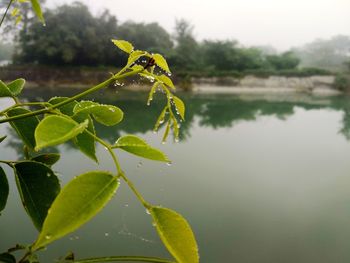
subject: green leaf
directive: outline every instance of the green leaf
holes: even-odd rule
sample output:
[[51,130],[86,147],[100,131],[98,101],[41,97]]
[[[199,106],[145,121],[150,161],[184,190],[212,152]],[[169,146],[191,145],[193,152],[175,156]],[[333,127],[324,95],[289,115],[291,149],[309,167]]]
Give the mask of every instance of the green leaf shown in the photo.
[[173,129],[174,137],[175,141],[178,141],[179,139],[179,128],[177,120],[174,116],[171,116],[171,120],[173,121]]
[[154,59],[156,64],[162,69],[167,72],[170,73],[170,70],[167,63],[165,59],[162,55],[158,54],[154,54],[153,56],[153,60]]
[[0,254],[0,262],[5,263],[16,263],[16,259],[12,254],[8,253],[4,253]]
[[21,92],[22,91],[25,84],[25,80],[22,78],[18,79],[17,79],[8,84],[7,85],[8,89],[9,89],[13,96],[18,96]]
[[185,117],[185,105],[181,99],[175,96],[174,95],[172,99],[175,105],[177,112],[181,117],[184,121]]
[[54,153],[45,153],[47,154],[42,154],[32,158],[31,160],[37,162],[39,162],[47,165],[50,166],[54,165],[60,158],[60,154]]
[[[58,108],[61,112],[62,113],[69,116],[73,116],[74,114],[73,110],[76,105],[79,102],[75,101],[70,102]],[[48,102],[53,105],[60,103],[70,98],[68,97],[53,97],[55,98],[51,98]]]
[[73,110],[75,114],[82,113],[84,113],[91,114],[94,119],[98,122],[104,125],[108,126],[112,126],[117,124],[122,121],[124,115],[121,109],[115,106],[111,105],[104,105],[92,102],[87,101],[83,101],[83,102],[78,103]]
[[160,114],[156,122],[154,129],[155,132],[158,131],[158,130],[162,123],[164,123],[165,117],[167,111],[167,107],[164,107],[164,108]]
[[35,137],[36,145],[35,150],[38,151],[43,148],[60,144],[65,142],[75,137],[79,134],[83,132],[88,126],[88,120],[86,120],[82,123],[79,124],[73,120],[65,117],[53,115],[44,118],[39,124],[35,132]]
[[0,213],[5,208],[7,201],[7,200],[9,193],[9,186],[6,175],[2,167],[0,165]]
[[152,87],[149,93],[148,99],[147,101],[147,105],[151,105],[150,104],[153,99],[153,96],[156,91],[157,88],[161,83],[157,81]]
[[171,120],[169,119],[167,123],[167,124],[162,140],[163,143],[165,143],[169,134],[171,124]]
[[109,172],[101,171],[91,171],[77,177],[68,183],[62,190],[53,203],[49,213],[45,221],[41,232],[37,240],[34,244],[32,248],[34,251],[74,231],[95,216],[109,201],[117,190],[119,183],[118,179]]
[[39,19],[44,25],[45,23],[45,22],[42,12],[39,0],[31,0],[32,8],[34,11],[34,12]]
[[124,150],[135,155],[145,158],[153,160],[165,162],[169,162],[169,160],[166,155],[159,150],[152,147],[145,142],[145,141],[138,137],[133,135],[125,135],[127,136],[120,137],[117,141],[113,147],[114,148],[119,148]]
[[166,208],[158,207],[151,207],[150,212],[154,221],[156,229],[161,239],[168,250],[177,261],[183,263],[198,263],[199,261],[198,249],[194,234],[193,233],[189,224],[181,215],[174,211]]
[[0,137],[0,143],[4,141],[7,137],[8,136],[2,136],[4,137]]
[[47,166],[41,163],[30,161],[25,161],[16,164],[14,168],[16,176],[17,187],[18,187],[23,204],[28,214],[32,220],[36,228],[40,231],[43,223],[48,213],[48,211],[52,203],[60,191],[60,187],[58,179],[52,170]]
[[[12,121],[10,123],[20,137],[27,146],[29,148],[33,150],[35,146],[35,142],[34,133],[39,123],[39,119],[35,116],[31,116],[33,117],[28,117],[23,119]],[[7,116],[10,117],[16,116],[28,113],[32,112],[31,111],[23,108],[14,108],[7,112]]]
[[140,71],[144,70],[144,67],[140,65],[135,65],[130,68],[134,71]]
[[6,84],[0,80],[0,97],[13,97],[12,93],[11,92]]
[[128,62],[126,63],[130,64],[137,61],[137,60],[143,56],[150,56],[147,52],[139,50],[134,50],[136,51],[131,52],[128,58]]
[[[96,154],[96,147],[95,138],[85,131],[83,133],[79,134],[75,137],[74,142],[76,145],[80,150],[80,151],[93,160],[98,163],[98,160]],[[90,120],[88,125],[87,130],[93,134],[95,134],[95,130],[94,126],[93,121],[89,115],[83,113],[79,113],[72,118],[79,123],[83,122],[86,119]]]
[[133,52],[134,47],[133,46],[130,42],[123,40],[112,40],[113,43],[120,49],[125,52],[129,54],[132,52]]
[[168,77],[164,75],[160,75],[162,76],[158,76],[158,79],[162,82],[167,86],[172,89],[175,90],[175,87],[171,79]]

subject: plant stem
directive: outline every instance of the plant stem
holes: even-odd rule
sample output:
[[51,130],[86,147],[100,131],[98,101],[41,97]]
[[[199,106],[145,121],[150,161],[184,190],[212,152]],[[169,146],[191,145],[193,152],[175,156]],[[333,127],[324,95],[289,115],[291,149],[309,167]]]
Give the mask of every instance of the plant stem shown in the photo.
[[47,107],[51,106],[51,104],[47,102],[29,102],[27,103],[17,103],[11,106],[0,112],[0,115],[4,115],[9,111],[14,108],[18,107],[27,106],[38,106]]
[[98,137],[94,134],[87,130],[85,130],[87,133],[94,137],[96,141],[97,141],[107,149],[111,156],[116,166],[117,172],[118,174],[122,173],[122,170],[118,160],[110,144],[106,142],[100,138]]
[[14,0],[10,0],[10,1],[2,18],[0,22],[0,27],[1,27],[6,16],[10,7],[12,4]]
[[135,187],[133,183],[129,180],[123,172],[118,175],[127,183],[129,187],[133,192],[142,204],[146,209],[150,209],[152,207],[142,196]]
[[128,185],[130,189],[131,189],[138,199],[146,209],[150,209],[152,207],[151,206],[142,196],[131,181],[128,179],[122,170],[118,160],[115,154],[111,145],[100,138],[98,137],[94,134],[87,130],[85,130],[88,134],[94,137],[96,141],[97,141],[107,149],[111,156],[116,166],[117,171],[118,173],[118,177],[121,177]]
[[136,70],[119,75],[117,74],[103,82],[91,88],[72,97],[68,99],[57,104],[51,106],[45,109],[43,109],[15,116],[0,120],[0,124],[3,123],[7,122],[21,119],[25,118],[42,114],[44,114],[69,103],[75,100],[77,100],[89,94],[104,88],[113,82],[113,81],[131,76],[136,74],[142,71],[144,69],[139,69],[141,70]]
[[176,262],[165,259],[152,257],[132,256],[113,256],[111,257],[107,257],[95,258],[85,259],[74,261],[74,263],[90,263],[109,262],[129,261],[138,262],[144,262],[163,263],[174,263]]
[[14,163],[16,163],[16,161],[12,161],[0,160],[0,163],[2,163],[6,164],[12,168],[14,167]]

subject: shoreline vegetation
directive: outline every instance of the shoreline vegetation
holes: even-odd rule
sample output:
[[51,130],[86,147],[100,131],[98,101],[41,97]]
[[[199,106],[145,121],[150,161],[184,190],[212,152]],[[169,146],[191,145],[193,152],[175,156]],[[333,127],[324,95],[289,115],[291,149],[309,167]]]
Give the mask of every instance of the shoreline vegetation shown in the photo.
[[[337,95],[343,92],[336,85],[337,75],[327,70],[315,69],[309,69],[299,69],[280,71],[265,71],[261,70],[257,71],[235,72],[193,72],[193,71],[174,73],[173,78],[175,83],[180,90],[205,93],[281,93],[300,92],[313,94],[332,95]],[[32,88],[44,87],[52,89],[57,88],[86,88],[109,77],[112,72],[116,72],[119,68],[107,67],[62,67],[35,65],[24,66],[9,65],[0,68],[0,78],[7,81],[23,76],[27,81],[27,87]],[[136,78],[123,82],[117,84],[131,91],[135,90],[137,91],[146,89],[148,80]]]
[[[183,19],[176,20],[174,32],[167,32],[159,23],[141,23],[133,21],[120,22],[117,17],[106,11],[98,15],[92,14],[87,6],[79,1],[72,4],[59,6],[53,9],[44,8],[46,28],[34,20],[24,20],[20,26],[14,29],[14,18],[9,19],[5,26],[14,36],[14,42],[0,44],[0,61],[2,50],[14,54],[6,60],[12,63],[0,68],[0,78],[7,82],[20,77],[24,77],[30,86],[55,87],[89,87],[110,77],[110,72],[117,72],[127,61],[127,56],[121,51],[116,51],[111,39],[124,39],[134,44],[135,50],[130,51],[145,50],[162,53],[173,70],[172,76],[177,87],[187,90],[210,90],[203,87],[216,86],[229,91],[245,89],[251,93],[255,88],[259,91],[277,90],[279,92],[292,90],[312,93],[321,88],[344,91],[350,90],[350,58],[348,52],[350,37],[339,35],[327,40],[316,40],[304,46],[296,47],[284,52],[279,52],[271,46],[244,46],[234,39],[218,40],[207,39],[199,41],[195,38],[194,25]],[[141,89],[143,80],[133,79],[127,86],[131,89]],[[25,16],[32,17],[31,9],[22,8]],[[314,80],[321,77],[328,78],[327,82]],[[137,61],[141,64],[146,60],[143,56]],[[21,3],[23,8],[27,3]],[[60,21],[65,21],[64,26]]]

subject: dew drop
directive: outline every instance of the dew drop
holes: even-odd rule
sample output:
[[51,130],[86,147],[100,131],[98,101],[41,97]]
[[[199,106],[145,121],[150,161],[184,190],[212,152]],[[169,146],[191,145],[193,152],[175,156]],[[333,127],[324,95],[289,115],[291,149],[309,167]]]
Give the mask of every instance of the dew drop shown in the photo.
[[45,236],[45,239],[51,239],[52,236],[49,234]]
[[173,164],[171,162],[167,162],[166,164],[167,166],[171,166]]
[[177,143],[179,142],[179,138],[175,138],[174,140],[176,144]]
[[107,237],[109,236],[109,233],[107,233],[103,234]]
[[147,104],[147,106],[150,106],[150,101],[148,101]]
[[141,161],[137,164],[137,168],[140,168],[143,164]]
[[160,142],[164,145],[165,143],[166,145],[166,141],[165,141]]
[[151,213],[147,208],[146,210],[146,214],[150,215]]

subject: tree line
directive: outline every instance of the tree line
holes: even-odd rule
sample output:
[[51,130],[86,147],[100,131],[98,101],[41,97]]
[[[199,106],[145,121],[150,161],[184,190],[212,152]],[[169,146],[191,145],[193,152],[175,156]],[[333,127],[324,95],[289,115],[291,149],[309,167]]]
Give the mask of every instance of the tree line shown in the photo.
[[[53,9],[45,9],[46,28],[40,24],[24,15],[25,19],[16,37],[16,47],[13,59],[15,64],[35,64],[61,66],[112,66],[119,67],[125,63],[126,57],[115,48],[110,40],[111,38],[122,39],[132,42],[136,48],[164,54],[176,73],[181,68],[183,72],[188,72],[211,75],[226,75],[239,74],[243,72],[281,72],[290,70],[295,71],[300,64],[301,60],[297,55],[297,50],[285,52],[281,54],[268,52],[262,48],[252,47],[244,47],[236,41],[228,40],[206,40],[199,42],[195,39],[192,25],[185,20],[181,19],[176,21],[174,33],[170,34],[158,23],[139,23],[131,21],[120,23],[115,16],[106,11],[99,15],[95,16],[91,13],[87,6],[80,2],[75,2],[70,5],[63,5]],[[308,67],[313,67],[309,62]]]

